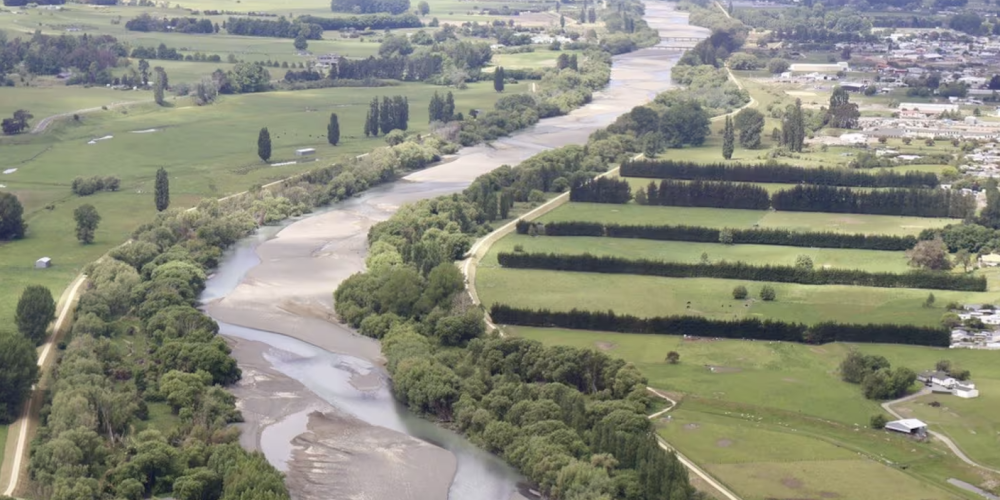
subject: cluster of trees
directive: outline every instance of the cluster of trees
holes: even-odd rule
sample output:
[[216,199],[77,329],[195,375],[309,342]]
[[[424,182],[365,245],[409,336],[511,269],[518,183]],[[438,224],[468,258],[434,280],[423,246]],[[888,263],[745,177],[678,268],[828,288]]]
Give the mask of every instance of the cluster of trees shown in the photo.
[[517,308],[495,303],[490,309],[491,320],[496,324],[576,329],[645,334],[681,335],[711,338],[727,338],[798,342],[812,344],[823,344],[833,342],[851,342],[884,343],[946,347],[950,344],[950,333],[947,329],[895,324],[866,324],[824,323],[808,326],[803,324],[753,318],[745,318],[737,320],[714,320],[699,316],[681,316],[641,317],[617,314],[612,311],[586,311],[574,309],[568,312],[560,312],[538,309]]
[[993,228],[973,223],[950,224],[943,228],[925,229],[918,236],[918,240],[933,240],[939,238],[946,244],[948,251],[953,252],[964,251],[973,254],[985,254],[1000,248],[1000,232]]
[[214,24],[208,19],[188,18],[184,17],[176,18],[154,18],[147,13],[143,13],[125,23],[125,28],[130,31],[151,32],[168,32],[191,33],[209,34],[218,33],[220,27],[216,24]]
[[527,235],[532,225],[536,234],[550,236],[583,236],[644,239],[666,241],[685,241],[710,243],[767,245],[826,248],[859,249],[889,251],[903,251],[911,249],[918,241],[915,236],[878,235],[858,233],[818,232],[800,232],[774,228],[732,229],[721,229],[697,226],[671,225],[624,225],[574,221],[565,222],[531,223],[519,219],[516,232]]
[[456,119],[454,95],[449,90],[444,96],[440,95],[435,91],[431,98],[429,105],[429,122],[449,122]]
[[824,121],[831,127],[849,129],[853,129],[858,128],[858,121],[860,117],[860,112],[856,103],[851,103],[849,93],[843,88],[838,85],[834,89],[830,98],[830,104]]
[[970,218],[976,209],[974,196],[951,190],[933,189],[893,189],[865,191],[826,186],[804,186],[800,185],[790,189],[777,191],[771,195],[771,204],[775,210],[850,213],[928,217]]
[[377,137],[379,133],[386,134],[394,130],[406,131],[408,125],[409,109],[407,96],[398,95],[393,97],[383,96],[380,103],[379,98],[372,98],[364,126],[365,137]]
[[651,181],[645,190],[638,190],[635,195],[636,203],[646,205],[705,207],[740,209],[767,210],[772,204],[766,188],[750,184],[729,182],[679,181],[664,179],[658,185]]
[[402,14],[398,15],[384,14],[373,14],[369,15],[361,15],[327,18],[308,15],[297,17],[298,22],[320,26],[325,31],[339,31],[347,29],[352,29],[361,31],[368,30],[382,30],[391,29],[418,28],[423,25],[419,17],[413,14]]
[[872,42],[878,39],[872,33],[872,21],[870,16],[859,14],[857,9],[852,7],[834,8],[817,3],[775,11],[770,11],[759,9],[738,9],[733,15],[748,25],[758,29],[767,30],[768,35],[763,43],[782,41],[805,43]]
[[353,60],[341,58],[336,66],[332,67],[328,76],[331,79],[344,79],[361,80],[374,78],[410,81],[424,81],[441,73],[445,65],[444,57],[440,54],[432,53],[406,56],[371,57],[364,59]]
[[239,62],[229,71],[216,70],[212,75],[211,83],[218,93],[225,94],[233,94],[263,92],[271,89],[271,76],[268,70],[259,62]]
[[[407,12],[410,7],[410,0],[331,0],[331,8],[332,12],[362,13],[366,14],[387,12],[395,15]],[[429,13],[429,6],[427,10]]]
[[619,117],[607,130],[612,133],[632,135],[642,141],[643,151],[648,157],[654,157],[666,148],[679,148],[686,145],[697,146],[702,145],[710,132],[710,113],[695,100],[685,100],[669,106],[656,103],[652,106],[640,106]]
[[599,177],[573,186],[570,192],[570,201],[579,202],[607,203],[624,204],[631,200],[632,196],[628,181],[620,178]]
[[111,78],[109,68],[114,68],[128,56],[128,48],[111,35],[88,35],[74,36],[65,34],[57,36],[45,35],[38,33],[26,39],[18,38],[8,40],[0,36],[0,74],[12,73],[15,67],[23,63],[23,67],[27,72],[38,75],[57,75],[65,69],[74,69],[81,73],[101,73],[100,80],[110,82]]
[[95,176],[90,178],[76,177],[73,181],[71,187],[72,193],[81,196],[88,196],[99,191],[109,191],[113,192],[118,191],[120,184],[120,178],[113,176],[102,177]]
[[5,191],[0,191],[0,241],[7,240],[11,240],[23,238],[27,226],[24,222],[23,217],[23,206],[17,197],[12,193]]
[[915,271],[902,274],[881,272],[877,273],[854,269],[840,269],[777,265],[754,265],[743,262],[687,263],[584,254],[578,255],[548,253],[502,252],[497,255],[498,262],[502,267],[522,269],[539,269],[563,271],[620,274],[630,274],[682,278],[706,277],[710,278],[793,283],[815,285],[843,285],[888,288],[917,288],[985,292],[987,285],[985,277],[954,274],[934,271]]
[[876,355],[866,355],[852,349],[841,363],[839,369],[843,381],[854,384],[860,384],[864,395],[867,399],[880,400],[894,399],[905,395],[916,380],[916,374],[907,367],[899,367],[892,369],[888,360],[882,356]]
[[678,65],[671,69],[671,79],[680,86],[685,87],[660,94],[654,102],[668,107],[684,100],[694,100],[709,110],[709,114],[713,116],[729,112],[749,102],[750,97],[748,91],[741,89],[735,82],[730,79],[726,70],[709,65],[690,66]]
[[786,147],[793,152],[801,152],[803,148],[806,135],[805,117],[801,103],[801,99],[796,99],[795,104],[787,107],[783,116],[779,140],[782,146]]
[[321,40],[324,29],[322,26],[305,21],[300,18],[294,21],[290,21],[283,16],[276,20],[260,19],[245,17],[230,17],[224,25],[227,32],[234,35],[288,38],[295,38],[301,36],[309,40]]
[[888,187],[911,188],[936,188],[940,183],[935,173],[910,171],[901,174],[891,171],[881,171],[875,174],[840,168],[807,168],[775,163],[757,164],[724,163],[702,164],[684,160],[635,159],[621,164],[621,176],[667,179],[769,183],[806,184],[847,187],[861,187],[884,188]]
[[[131,58],[144,59],[175,60],[182,60],[186,57],[176,49],[171,47],[167,47],[163,42],[156,47],[146,46],[137,46],[132,49]],[[217,55],[205,56],[206,62],[211,58],[211,62],[221,62],[221,57]],[[143,81],[146,82],[146,77],[144,76]]]
[[13,116],[10,118],[4,118],[0,123],[0,127],[5,135],[14,135],[19,134],[27,130],[29,126],[28,121],[33,118],[32,114],[26,110],[21,109],[14,112]]

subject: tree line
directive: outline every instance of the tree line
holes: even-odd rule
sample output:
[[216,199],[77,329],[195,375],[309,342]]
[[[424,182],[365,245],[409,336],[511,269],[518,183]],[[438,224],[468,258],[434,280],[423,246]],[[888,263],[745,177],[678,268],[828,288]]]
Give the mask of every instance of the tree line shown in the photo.
[[639,177],[663,179],[721,181],[768,183],[806,184],[844,187],[895,188],[936,188],[940,182],[934,173],[909,171],[902,174],[890,171],[883,171],[875,174],[842,168],[806,168],[783,164],[761,164],[751,165],[736,163],[699,164],[683,160],[660,160],[638,159],[622,163],[620,173],[624,177]]
[[636,194],[636,203],[643,205],[649,205],[722,208],[737,209],[766,210],[771,207],[771,201],[766,188],[750,184],[727,182],[684,181],[662,180],[657,188],[655,183],[651,182],[646,190],[639,190]]
[[331,10],[334,12],[361,13],[368,14],[385,12],[396,15],[407,12],[410,6],[410,0],[331,0]]
[[408,100],[406,96],[397,95],[392,97],[383,96],[380,101],[376,96],[371,102],[364,126],[365,137],[377,137],[379,133],[386,134],[393,130],[405,131],[408,126],[409,111]]
[[208,19],[200,19],[192,17],[154,18],[146,13],[144,13],[124,23],[126,30],[144,32],[168,32],[209,34],[218,33],[220,27]]
[[336,65],[332,67],[327,76],[331,79],[344,79],[361,80],[374,78],[381,79],[390,79],[406,81],[423,81],[440,73],[444,66],[444,57],[440,54],[422,54],[420,55],[380,57],[369,56],[365,59],[354,60],[341,58]]
[[88,196],[100,191],[108,191],[113,192],[118,191],[120,184],[120,178],[113,176],[108,176],[104,177],[96,176],[88,178],[80,177],[76,177],[71,184],[71,189],[72,193],[81,196]]
[[541,269],[559,271],[644,275],[680,278],[703,277],[721,279],[736,279],[818,285],[842,285],[887,288],[916,288],[983,292],[988,288],[985,276],[973,276],[931,271],[914,271],[907,273],[877,273],[854,269],[803,268],[799,266],[767,265],[753,265],[742,262],[721,262],[710,264],[697,264],[606,256],[596,256],[589,254],[575,255],[548,253],[501,252],[496,256],[501,267],[520,269]]
[[325,31],[339,31],[347,29],[352,29],[363,31],[368,29],[377,30],[412,28],[423,27],[419,17],[412,13],[396,15],[380,14],[359,15],[329,18],[307,15],[296,18],[299,22],[320,26]]
[[[815,232],[801,232],[775,228],[734,229],[730,228],[721,229],[698,226],[672,225],[638,225],[604,224],[593,222],[576,221],[536,223],[519,220],[516,229],[519,234],[528,234],[534,225],[536,235],[557,236],[582,236],[644,239],[666,241],[681,241],[732,244],[748,244],[805,247],[873,250],[888,251],[903,251],[911,249],[919,240],[915,236],[875,235],[861,233]],[[934,239],[930,237],[920,239]]]
[[974,213],[976,208],[974,196],[951,190],[939,189],[890,189],[865,191],[827,186],[800,186],[789,189],[778,191],[771,195],[771,204],[776,211],[801,211],[868,214],[927,217],[970,218]]
[[627,180],[619,178],[600,177],[585,181],[572,187],[570,193],[570,201],[579,202],[608,203],[624,204],[631,200],[631,191]]
[[292,22],[282,16],[278,20],[258,19],[246,17],[229,17],[223,26],[228,33],[234,35],[267,37],[288,38],[296,38],[300,35],[309,40],[320,40],[324,30],[322,26],[304,21],[300,17]]
[[714,320],[699,316],[664,316],[640,318],[636,316],[617,314],[613,311],[587,311],[575,309],[568,312],[562,312],[540,309],[516,308],[501,304],[495,304],[490,307],[490,319],[497,324],[605,331],[625,333],[673,335],[685,335],[707,338],[722,338],[796,342],[810,344],[823,344],[833,342],[850,342],[881,343],[946,347],[950,345],[950,332],[942,328],[892,324],[855,324],[826,322],[808,326],[803,324],[753,318],[746,318],[735,320]]

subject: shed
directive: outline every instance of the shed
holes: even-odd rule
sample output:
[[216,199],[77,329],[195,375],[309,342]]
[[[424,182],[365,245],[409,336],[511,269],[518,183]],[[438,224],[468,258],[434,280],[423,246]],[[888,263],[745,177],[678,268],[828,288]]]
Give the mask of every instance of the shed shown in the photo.
[[967,385],[962,383],[955,385],[953,392],[954,395],[961,398],[975,398],[979,396],[979,392],[972,383]]
[[922,435],[926,434],[927,424],[917,419],[902,419],[886,423],[885,429],[906,434],[923,436]]
[[295,151],[295,155],[298,156],[309,156],[314,155],[316,151],[315,150],[314,148],[302,148],[304,149],[299,149]]
[[43,257],[36,260],[35,265],[35,269],[42,269],[51,267],[52,263],[51,258],[47,257]]

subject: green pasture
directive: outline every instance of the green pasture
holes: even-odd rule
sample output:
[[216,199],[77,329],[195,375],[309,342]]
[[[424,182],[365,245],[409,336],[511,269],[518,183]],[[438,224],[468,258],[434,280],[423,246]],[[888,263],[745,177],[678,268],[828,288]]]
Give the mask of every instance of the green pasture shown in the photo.
[[[17,172],[0,176],[0,182],[21,199],[29,226],[26,239],[0,245],[0,272],[13,294],[0,296],[0,318],[10,318],[20,290],[27,284],[40,283],[51,287],[56,296],[82,267],[126,239],[134,228],[153,217],[155,212],[152,197],[154,173],[161,165],[170,173],[172,207],[192,206],[203,197],[221,197],[320,166],[353,157],[385,144],[382,138],[365,138],[361,130],[370,100],[376,96],[406,94],[410,104],[410,133],[427,131],[427,108],[432,92],[447,90],[417,83],[383,88],[339,88],[229,96],[210,106],[196,107],[186,99],[171,99],[168,108],[148,104],[83,114],[79,123],[69,119],[53,124],[45,134],[17,136],[0,140],[5,153],[0,160],[0,172],[15,167]],[[81,246],[75,239],[72,211],[82,203],[93,203],[103,218],[93,245]],[[315,147],[318,161],[273,167],[256,157],[256,142],[259,128],[269,126],[273,145],[272,164],[293,161],[295,148]],[[72,195],[69,187],[75,176],[114,175],[122,179],[120,192],[102,193],[83,198]],[[457,110],[489,108],[500,95],[493,90],[491,82],[472,84],[467,91],[454,90]],[[326,127],[331,111],[339,114],[342,141],[336,148],[326,142]],[[51,256],[55,266],[45,270],[32,269],[35,258]],[[17,88],[14,92],[35,91],[33,99],[41,101],[42,90]],[[112,139],[87,144],[89,140],[111,135]],[[102,89],[82,89],[100,92],[94,96],[114,95]],[[509,92],[522,91],[522,84],[507,87]],[[148,94],[123,92],[118,95],[133,97]],[[86,106],[95,102],[73,102],[73,106]]]
[[699,263],[703,254],[707,254],[709,261],[715,263],[723,260],[730,262],[740,261],[760,265],[794,265],[797,256],[804,255],[811,257],[816,269],[827,266],[834,268],[859,269],[875,272],[889,272],[902,273],[910,270],[904,252],[896,252],[846,249],[834,249],[760,245],[725,245],[717,243],[706,243],[598,237],[534,237],[514,234],[506,237],[495,244],[480,265],[487,266],[496,265],[496,252],[511,252],[515,246],[520,246],[527,252],[606,255],[633,259],[647,259],[676,262]]
[[[993,382],[1000,377],[997,369],[989,366],[988,352],[877,344],[831,344],[816,346],[790,343],[730,340],[694,341],[675,336],[625,334],[544,328],[506,327],[508,334],[541,341],[546,344],[596,348],[635,364],[655,388],[668,391],[681,403],[678,408],[655,421],[660,433],[667,441],[745,498],[837,498],[818,494],[823,491],[838,494],[840,498],[869,498],[866,487],[874,481],[899,484],[898,492],[879,489],[882,499],[974,497],[949,486],[944,481],[952,476],[978,485],[982,480],[981,473],[958,460],[940,443],[919,443],[891,433],[865,428],[870,416],[882,412],[876,402],[865,400],[856,386],[840,381],[836,369],[850,348],[888,357],[894,364],[918,371],[944,357],[973,370],[973,376]],[[665,357],[668,351],[680,352],[680,364],[666,364]],[[832,482],[834,472],[844,474]]]
[[[80,86],[53,86],[49,87],[24,87],[6,88],[2,91],[8,98],[0,99],[0,116],[9,118],[17,109],[24,109],[34,114],[34,119],[30,121],[31,128],[45,117],[63,113],[71,113],[78,110],[111,106],[140,101],[153,101],[152,92],[117,91],[99,87],[87,88]],[[11,155],[18,155],[4,146],[4,154],[0,161],[4,165],[11,165]]]
[[502,66],[506,68],[523,68],[530,69],[553,68],[556,66],[557,59],[561,54],[565,53],[569,55],[576,54],[582,54],[582,52],[569,50],[561,51],[557,51],[549,50],[547,46],[536,46],[534,52],[509,54],[497,53],[493,55],[492,64],[495,66]]
[[540,222],[561,221],[586,221],[604,223],[635,224],[685,225],[719,228],[746,228],[755,226],[786,229],[798,231],[830,231],[852,233],[914,235],[927,228],[934,228],[961,221],[954,219],[887,216],[878,215],[807,212],[785,212],[691,207],[643,206],[632,203],[623,205],[572,202],[564,205],[539,218]]
[[[978,303],[996,301],[996,293],[826,285],[807,285],[706,278],[668,278],[648,276],[498,268],[483,265],[477,269],[476,280],[477,293],[485,306],[500,303],[516,307],[541,308],[562,311],[574,309],[605,311],[609,309],[621,314],[630,314],[642,317],[677,315],[697,315],[720,320],[730,320],[753,317],[811,324],[828,321],[868,323],[891,323],[938,326],[947,302]],[[756,298],[764,285],[771,285],[778,295],[775,301],[766,302]],[[738,285],[745,286],[751,294],[749,300],[734,300],[731,291]],[[931,292],[936,298],[936,307],[927,308],[922,305]]]

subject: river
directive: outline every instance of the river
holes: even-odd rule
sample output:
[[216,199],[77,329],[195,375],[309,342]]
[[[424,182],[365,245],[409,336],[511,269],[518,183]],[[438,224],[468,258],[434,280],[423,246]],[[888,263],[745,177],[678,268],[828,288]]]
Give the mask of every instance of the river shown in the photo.
[[[276,227],[265,227],[227,252],[220,267],[209,280],[202,298],[210,315],[220,323],[221,332],[232,342],[234,355],[244,372],[244,378],[233,390],[246,421],[241,442],[246,448],[262,450],[272,464],[285,472],[290,491],[295,499],[330,498],[500,500],[519,497],[520,475],[495,456],[482,451],[457,434],[414,415],[392,398],[377,342],[360,336],[334,320],[332,292],[343,279],[363,269],[367,247],[366,236],[370,226],[391,216],[401,204],[460,191],[481,174],[505,164],[514,165],[538,152],[570,144],[583,144],[591,133],[610,124],[616,117],[671,87],[670,70],[681,53],[656,47],[614,57],[610,86],[594,95],[593,102],[567,115],[544,120],[535,126],[490,144],[464,149],[447,163],[410,174],[402,180],[374,188],[359,196]],[[708,30],[688,26],[686,14],[675,12],[671,3],[647,2],[646,19],[664,37],[707,37]]]

